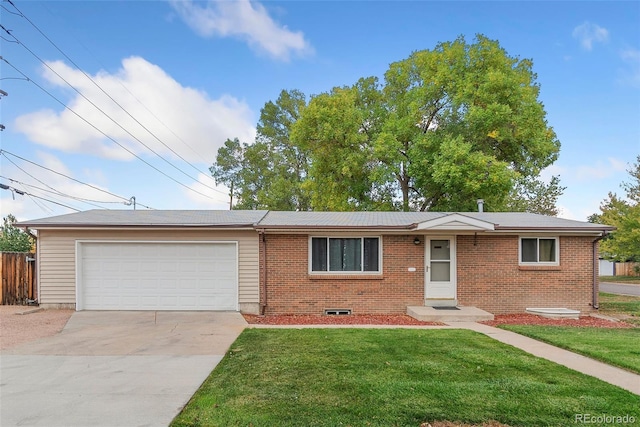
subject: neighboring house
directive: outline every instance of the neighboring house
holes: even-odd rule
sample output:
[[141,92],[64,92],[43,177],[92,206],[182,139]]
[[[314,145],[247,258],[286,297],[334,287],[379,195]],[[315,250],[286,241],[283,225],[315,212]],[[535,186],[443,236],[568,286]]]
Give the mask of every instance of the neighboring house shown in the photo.
[[80,310],[238,310],[246,313],[285,314],[321,314],[327,311],[349,311],[353,313],[405,313],[407,306],[475,306],[496,314],[522,312],[529,307],[564,307],[588,312],[597,303],[598,239],[614,228],[609,226],[523,213],[357,212],[187,211],[117,211],[96,210],[18,223],[18,226],[38,230],[38,277],[40,304],[45,307],[70,307]]

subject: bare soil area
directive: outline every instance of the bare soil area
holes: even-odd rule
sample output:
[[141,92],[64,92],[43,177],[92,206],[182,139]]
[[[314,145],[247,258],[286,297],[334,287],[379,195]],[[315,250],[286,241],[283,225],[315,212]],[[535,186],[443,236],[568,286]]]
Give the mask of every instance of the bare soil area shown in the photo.
[[609,320],[588,316],[581,317],[578,319],[552,319],[530,314],[521,314],[496,315],[494,321],[487,321],[479,322],[491,326],[495,326],[503,324],[530,325],[553,326],[582,327],[617,328],[633,328],[633,325],[620,321],[617,322]]
[[0,306],[0,351],[21,344],[57,334],[61,331],[74,311],[54,309],[50,310],[41,310],[36,312],[25,314],[18,314],[38,308],[37,307],[21,306]]
[[402,325],[431,326],[444,326],[444,323],[436,322],[425,322],[419,321],[407,315],[267,315],[263,316],[251,315],[243,315],[246,321],[250,324],[281,325]]

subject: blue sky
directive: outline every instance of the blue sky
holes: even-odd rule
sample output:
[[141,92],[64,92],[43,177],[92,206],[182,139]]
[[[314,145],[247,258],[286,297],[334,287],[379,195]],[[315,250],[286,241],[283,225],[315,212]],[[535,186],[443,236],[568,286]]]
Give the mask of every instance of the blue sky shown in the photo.
[[[10,153],[0,157],[0,182],[34,196],[1,191],[1,212],[26,220],[74,211],[41,198],[82,210],[95,208],[132,209],[122,203],[133,195],[138,203],[158,209],[228,209],[227,188],[216,186],[207,174],[218,148],[229,137],[251,143],[261,107],[284,89],[298,89],[311,96],[371,75],[382,77],[390,63],[406,58],[413,51],[432,48],[463,34],[469,42],[477,32],[499,41],[510,55],[533,59],[549,124],[554,128],[562,144],[559,159],[542,176],[560,175],[562,185],[567,187],[559,202],[562,217],[583,220],[596,210],[609,191],[621,193],[620,184],[628,178],[627,170],[640,152],[640,2],[572,2],[276,1],[31,1],[12,0],[18,10],[4,0],[1,23],[12,35],[3,32],[0,88],[8,94],[1,99],[2,149]],[[51,97],[45,90],[77,113],[84,122]],[[72,177],[75,181],[41,168],[37,164]],[[160,155],[162,159],[143,146],[140,141]]]

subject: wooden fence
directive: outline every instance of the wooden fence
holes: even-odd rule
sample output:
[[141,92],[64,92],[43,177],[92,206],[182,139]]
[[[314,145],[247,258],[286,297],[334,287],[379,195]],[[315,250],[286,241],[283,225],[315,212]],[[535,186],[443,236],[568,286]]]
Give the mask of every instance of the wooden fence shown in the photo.
[[638,272],[636,272],[635,267],[640,265],[640,263],[626,262],[624,263],[615,263],[615,276],[639,276]]
[[2,305],[24,305],[28,304],[28,300],[37,300],[36,279],[36,271],[35,253],[13,252],[1,252],[0,275],[2,279],[2,285],[0,291],[0,299]]

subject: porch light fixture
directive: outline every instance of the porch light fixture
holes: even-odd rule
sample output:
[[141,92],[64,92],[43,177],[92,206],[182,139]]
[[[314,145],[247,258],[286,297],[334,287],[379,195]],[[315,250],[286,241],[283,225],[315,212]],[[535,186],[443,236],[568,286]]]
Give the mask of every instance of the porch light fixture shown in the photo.
[[414,244],[416,245],[420,245],[421,241],[420,241],[419,237],[415,237],[413,241]]

